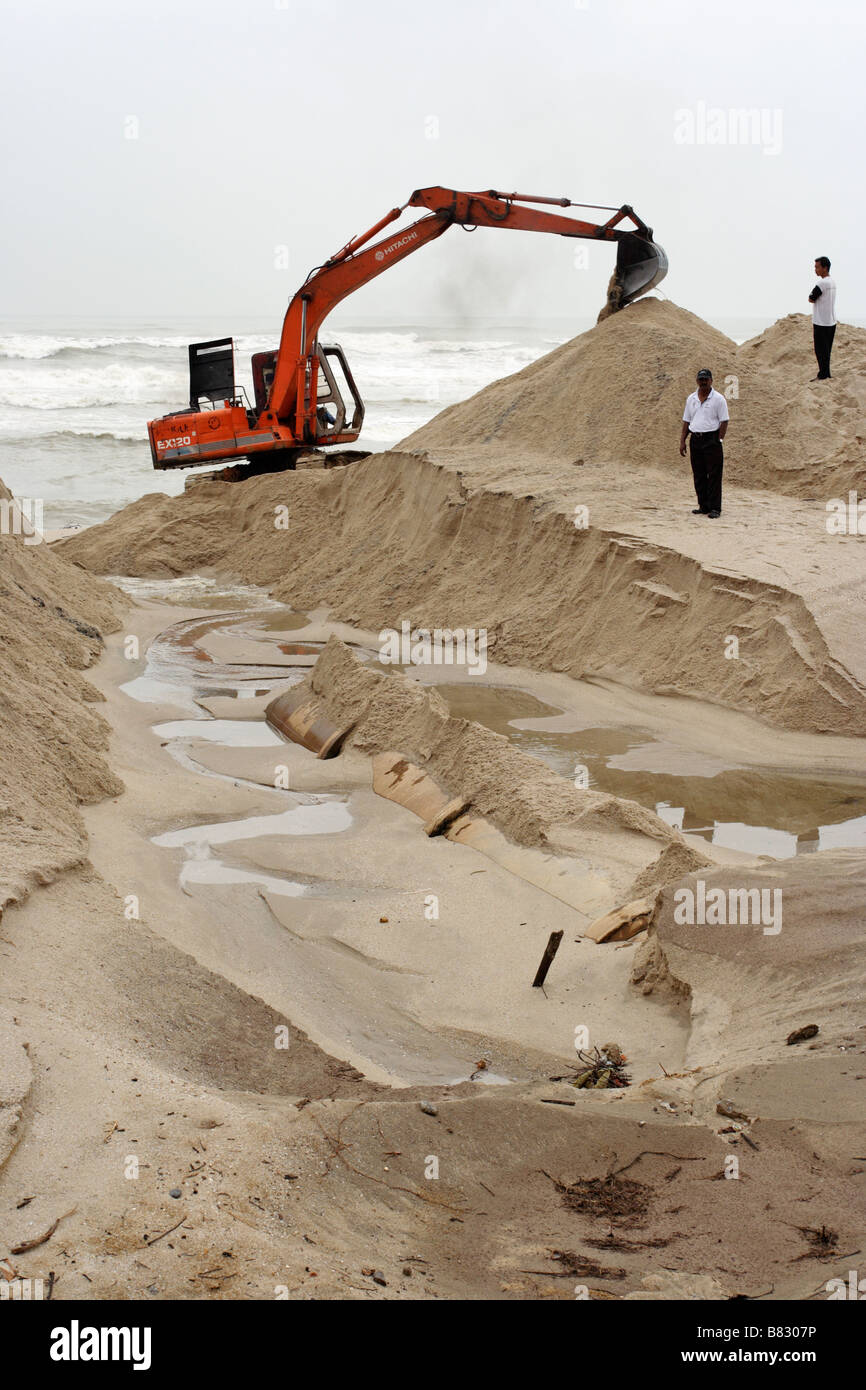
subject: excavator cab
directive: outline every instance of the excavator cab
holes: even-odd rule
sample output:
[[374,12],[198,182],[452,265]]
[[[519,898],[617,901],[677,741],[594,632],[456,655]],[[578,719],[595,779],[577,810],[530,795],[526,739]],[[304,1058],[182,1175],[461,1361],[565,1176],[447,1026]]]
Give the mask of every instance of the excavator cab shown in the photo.
[[285,466],[293,467],[293,458],[304,450],[327,444],[353,442],[360,433],[366,411],[343,351],[339,345],[322,346],[316,343],[303,372],[305,407],[315,395],[315,411],[306,411],[307,424],[300,438],[266,413],[278,359],[278,350],[255,353],[251,358],[254,406],[248,402],[245,389],[235,382],[233,339],[225,338],[189,345],[189,407],[148,423],[153,466],[158,469],[194,466],[228,458],[250,457],[257,453],[279,451],[284,457]]
[[[363,423],[365,409],[342,349],[336,345],[318,348],[318,363],[316,401],[316,443],[327,443],[330,438],[348,433],[357,438]],[[351,419],[347,419],[347,401],[351,403],[352,411]]]
[[277,350],[254,353],[251,360],[255,407],[257,415],[264,411],[273,381],[276,368]]
[[[315,444],[327,443],[331,438],[349,433],[355,438],[359,434],[364,420],[365,409],[343,351],[339,345],[322,346],[317,343],[314,352],[316,375],[315,438],[307,442]],[[275,375],[278,352],[274,350],[254,354],[252,358],[252,372],[256,412],[259,416],[265,410]],[[308,397],[311,389],[312,362],[308,365],[306,389]]]

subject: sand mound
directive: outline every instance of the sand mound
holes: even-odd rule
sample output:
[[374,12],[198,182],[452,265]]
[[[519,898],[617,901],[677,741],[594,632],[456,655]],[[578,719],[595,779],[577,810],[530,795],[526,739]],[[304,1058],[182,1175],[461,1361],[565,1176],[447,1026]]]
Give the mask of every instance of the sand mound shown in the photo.
[[837,377],[831,384],[809,382],[814,373],[810,323],[806,315],[791,315],[742,348],[705,322],[669,301],[647,298],[636,302],[528,367],[448,409],[403,441],[400,447],[432,450],[458,445],[519,444],[532,451],[550,453],[572,463],[630,464],[682,472],[677,446],[683,405],[699,366],[713,370],[715,387],[729,395],[732,422],[726,452],[726,480],[746,487],[770,489],[797,497],[847,495],[847,489],[866,484],[866,462],[857,444],[866,405],[866,330],[841,325],[834,350]]
[[[741,345],[738,351],[740,357],[755,367],[790,370],[798,373],[815,374],[815,365],[809,319],[807,315],[792,313],[772,324],[763,333]],[[847,378],[851,371],[861,376],[866,370],[866,330],[840,322],[834,340],[834,363],[841,378]]]
[[[422,762],[452,796],[467,799],[476,811],[488,816],[519,843],[540,846],[562,844],[575,829],[588,839],[606,832],[627,831],[666,845],[681,838],[678,832],[640,805],[593,790],[580,790],[532,756],[515,748],[508,739],[472,721],[451,716],[441,695],[398,673],[388,676],[363,666],[345,643],[333,636],[298,692],[316,697],[325,713],[336,726],[354,725],[346,742],[370,754],[396,749]],[[646,848],[654,858],[658,851],[654,843]]]
[[[860,1005],[866,937],[862,908],[866,886],[866,862],[860,850],[827,852],[752,868],[702,870],[663,890],[650,937],[636,967],[636,980],[647,992],[666,985],[689,1000],[693,1025],[688,1054],[689,1065],[772,1065],[783,1067],[795,1061],[838,1058],[840,1045],[849,1050],[863,1048],[863,1029]],[[690,890],[698,901],[698,880],[704,881],[706,894],[721,888],[727,924],[688,925],[675,919],[680,889]],[[759,922],[732,921],[731,890],[762,890],[767,911]],[[785,1039],[796,1030],[814,1022],[820,1030],[814,1041],[788,1047]],[[775,909],[780,931],[764,931]],[[785,1114],[804,1114],[793,1103]]]
[[[0,710],[4,734],[0,744],[0,907],[83,858],[86,839],[76,806],[118,793],[122,786],[101,757],[107,742],[106,726],[90,706],[101,697],[79,673],[93,663],[102,651],[101,630],[116,630],[125,601],[111,586],[93,578],[42,544],[26,544],[24,535],[0,534]],[[11,496],[0,483],[0,496],[8,501]]]

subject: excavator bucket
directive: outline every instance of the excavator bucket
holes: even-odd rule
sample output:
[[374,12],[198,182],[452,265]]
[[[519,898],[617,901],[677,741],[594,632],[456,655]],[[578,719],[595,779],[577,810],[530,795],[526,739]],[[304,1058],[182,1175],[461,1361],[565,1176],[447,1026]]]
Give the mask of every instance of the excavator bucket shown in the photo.
[[622,286],[622,304],[625,305],[654,287],[666,276],[668,269],[668,260],[663,248],[649,239],[636,234],[627,234],[619,241],[616,271]]
[[637,233],[627,232],[618,241],[618,253],[616,266],[608,286],[607,301],[599,316],[598,322],[616,312],[658,284],[667,275],[668,261],[664,249],[647,237]]

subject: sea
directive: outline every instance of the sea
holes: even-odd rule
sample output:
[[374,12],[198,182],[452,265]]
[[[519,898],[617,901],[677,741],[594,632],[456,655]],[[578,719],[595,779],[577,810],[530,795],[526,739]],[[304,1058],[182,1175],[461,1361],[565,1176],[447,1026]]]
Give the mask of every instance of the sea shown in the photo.
[[[146,421],[185,406],[188,400],[188,343],[232,335],[235,343],[236,378],[252,399],[250,355],[277,346],[280,323],[232,323],[207,319],[156,320],[131,324],[108,320],[0,320],[0,478],[17,497],[38,503],[45,529],[87,526],[101,521],[148,492],[181,493],[188,470],[153,471],[146,431]],[[375,451],[392,447],[449,405],[468,397],[500,377],[510,375],[592,326],[592,319],[502,320],[480,318],[460,323],[364,323],[330,320],[322,341],[342,344],[366,407],[364,429],[355,447]],[[740,342],[762,331],[769,320],[719,320],[715,325]]]

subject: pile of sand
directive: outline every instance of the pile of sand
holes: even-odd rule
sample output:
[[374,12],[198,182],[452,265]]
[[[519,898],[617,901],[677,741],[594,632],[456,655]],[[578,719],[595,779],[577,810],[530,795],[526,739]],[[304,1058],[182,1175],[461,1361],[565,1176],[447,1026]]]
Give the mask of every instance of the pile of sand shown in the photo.
[[715,388],[728,394],[732,422],[726,452],[726,480],[753,488],[768,488],[794,497],[837,496],[866,483],[866,466],[861,445],[866,404],[866,330],[840,325],[834,349],[836,377],[829,383],[809,383],[815,371],[810,322],[806,315],[790,315],[741,348],[701,319],[668,301],[649,298],[637,302],[522,370],[448,409],[403,441],[401,446],[412,450],[501,442],[551,454],[573,463],[632,464],[681,472],[678,442],[684,402],[700,366],[713,370]]
[[[53,552],[46,543],[28,544],[26,535],[0,534],[0,889],[0,908],[84,857],[87,845],[77,805],[117,794],[123,787],[101,756],[107,744],[107,727],[91,706],[101,697],[79,672],[92,665],[102,651],[101,631],[116,630],[125,602],[119,592]],[[0,497],[9,502],[10,495],[0,482]]]

